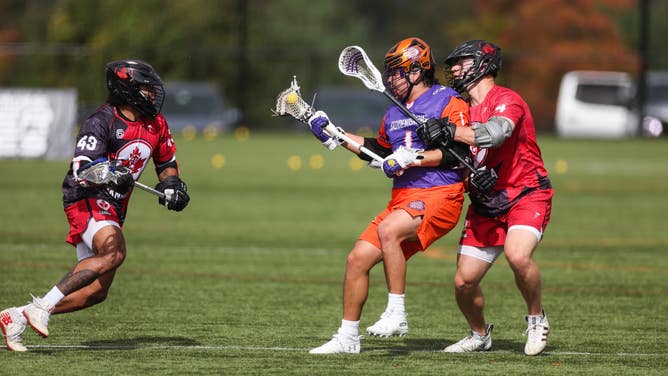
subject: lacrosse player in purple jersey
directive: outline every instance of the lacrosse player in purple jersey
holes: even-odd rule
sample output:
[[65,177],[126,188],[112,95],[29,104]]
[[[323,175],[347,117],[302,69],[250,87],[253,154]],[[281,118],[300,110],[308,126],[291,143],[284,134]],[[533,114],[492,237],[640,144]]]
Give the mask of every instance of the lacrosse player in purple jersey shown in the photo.
[[[374,325],[367,328],[369,335],[388,337],[407,335],[408,325],[404,301],[406,262],[411,256],[424,249],[454,228],[459,219],[464,198],[463,171],[456,166],[460,163],[442,149],[423,151],[424,145],[415,132],[419,125],[395,106],[390,106],[384,116],[381,128],[376,138],[368,138],[346,133],[354,141],[384,158],[381,168],[393,181],[392,195],[387,207],[379,213],[362,233],[348,256],[343,291],[343,319],[337,332],[330,341],[309,351],[314,354],[360,353],[359,326],[362,310],[368,294],[369,272],[374,265],[383,262],[388,290],[388,303],[385,311]],[[384,79],[394,96],[420,118],[447,118],[458,126],[468,126],[468,105],[453,89],[438,85],[434,77],[435,64],[429,46],[420,38],[407,38],[394,45],[385,56]],[[325,112],[318,111],[308,121],[314,135],[330,150],[340,144],[363,159],[372,160],[365,154],[359,153],[358,149],[328,136],[322,129],[330,123]],[[467,147],[461,144],[460,154],[466,155]]]
[[[62,185],[64,208],[70,227],[66,241],[76,248],[78,262],[65,276],[42,297],[33,297],[32,302],[20,307],[12,307],[0,312],[0,323],[9,351],[28,351],[22,340],[22,334],[27,324],[43,338],[49,335],[48,324],[50,315],[80,310],[102,302],[106,298],[117,268],[122,264],[127,254],[122,229],[134,183],[146,168],[148,160],[152,158],[159,181],[155,189],[162,194],[158,202],[169,210],[182,211],[189,202],[186,184],[181,180],[175,155],[176,149],[165,119],[160,112],[164,98],[164,85],[152,66],[140,60],[120,60],[106,64],[106,76],[109,93],[107,102],[97,109],[82,125],[78,135],[73,159]],[[102,158],[114,162],[117,179],[109,184],[97,185],[79,177],[84,166],[93,165]]]

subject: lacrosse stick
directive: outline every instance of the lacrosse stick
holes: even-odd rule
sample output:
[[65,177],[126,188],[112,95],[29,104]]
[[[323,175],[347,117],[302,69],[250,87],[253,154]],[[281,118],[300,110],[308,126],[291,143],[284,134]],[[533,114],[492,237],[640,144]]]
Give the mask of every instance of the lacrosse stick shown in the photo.
[[[299,86],[294,75],[290,88],[283,91],[277,96],[276,106],[275,110],[272,110],[275,116],[284,116],[289,115],[303,123],[308,124],[308,120],[317,111],[302,99]],[[343,141],[352,146],[356,149],[372,158],[377,162],[382,163],[384,159],[370,150],[361,145],[350,138],[330,121],[324,130],[330,137]]]
[[[77,172],[77,179],[99,185],[107,184],[112,182],[116,184],[118,177],[113,164],[104,157],[88,163],[80,168]],[[135,180],[134,185],[141,189],[164,199],[165,195],[161,192],[147,186]]]
[[[405,105],[395,98],[384,86],[381,74],[373,64],[363,49],[358,46],[350,46],[343,49],[340,55],[338,63],[340,72],[345,75],[355,77],[361,80],[368,89],[382,93],[396,105],[403,113],[409,117],[419,125],[423,125],[425,121],[422,121],[405,107]],[[472,172],[476,171],[474,167],[463,157],[458,154],[450,148],[446,146],[446,150],[452,155],[461,163]]]

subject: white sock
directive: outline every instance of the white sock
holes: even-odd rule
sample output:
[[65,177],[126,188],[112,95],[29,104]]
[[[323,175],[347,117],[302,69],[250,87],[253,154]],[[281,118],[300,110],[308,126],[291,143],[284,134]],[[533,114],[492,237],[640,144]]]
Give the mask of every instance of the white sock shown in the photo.
[[338,330],[338,334],[340,334],[352,337],[358,336],[359,326],[360,321],[351,321],[343,319],[342,320],[341,325],[339,329]]
[[405,313],[405,294],[398,294],[388,293],[388,302],[386,310],[388,312]]
[[51,309],[57,305],[65,296],[57,287],[58,286],[54,286],[42,299],[42,300],[46,301],[49,306],[48,308]]

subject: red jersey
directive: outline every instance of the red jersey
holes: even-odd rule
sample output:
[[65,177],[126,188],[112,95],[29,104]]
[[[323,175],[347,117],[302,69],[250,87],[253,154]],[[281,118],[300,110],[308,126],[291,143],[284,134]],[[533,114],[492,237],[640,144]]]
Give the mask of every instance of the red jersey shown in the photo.
[[511,135],[502,144],[494,148],[482,149],[471,146],[475,167],[484,166],[497,172],[498,179],[492,192],[487,195],[489,199],[485,201],[473,193],[471,197],[474,207],[479,214],[489,216],[497,216],[503,214],[521,197],[537,189],[552,189],[536,139],[535,125],[527,103],[514,90],[495,85],[486,96],[481,104],[470,107],[470,116],[471,122],[486,123],[491,117],[498,116],[510,119],[515,125]]
[[[141,119],[137,121],[130,121],[121,116],[113,106],[105,104],[84,121],[77,137],[74,158],[84,156],[92,160],[104,157],[110,160],[123,160],[123,165],[131,169],[134,180],[138,180],[148,163],[148,159],[152,159],[156,167],[171,162],[176,162],[175,155],[176,149],[165,119],[162,114],[158,114],[155,119]],[[74,181],[72,164],[62,184],[63,202],[65,207],[83,198],[99,198],[104,199],[116,206],[122,222],[125,214],[131,191],[124,195],[117,193],[107,186],[95,187],[83,187]]]

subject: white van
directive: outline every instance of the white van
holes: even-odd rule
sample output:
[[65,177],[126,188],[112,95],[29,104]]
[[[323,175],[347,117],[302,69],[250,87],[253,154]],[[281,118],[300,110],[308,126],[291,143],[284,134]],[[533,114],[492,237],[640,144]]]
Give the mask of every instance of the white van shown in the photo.
[[598,138],[618,138],[637,135],[638,131],[638,123],[637,114],[632,110],[634,86],[633,79],[630,74],[624,72],[602,71],[572,71],[565,74],[562,80],[559,93],[555,118],[557,135],[563,137]]
[[653,135],[658,132],[659,134],[664,130],[668,129],[668,71],[649,71],[647,77],[647,92],[645,112],[647,116],[655,118],[661,123],[659,129],[646,130]]

